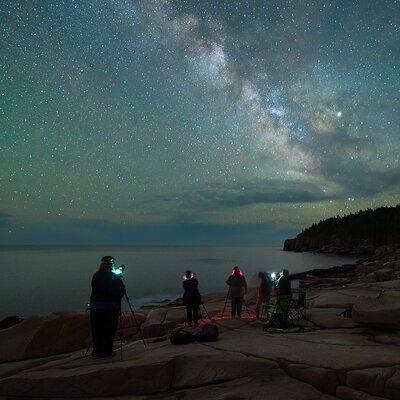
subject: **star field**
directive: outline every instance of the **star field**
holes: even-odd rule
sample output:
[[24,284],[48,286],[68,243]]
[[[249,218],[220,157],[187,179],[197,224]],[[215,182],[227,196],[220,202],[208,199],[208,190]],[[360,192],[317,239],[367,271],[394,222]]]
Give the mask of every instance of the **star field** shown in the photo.
[[0,160],[0,242],[5,243],[127,243],[276,242],[319,219],[367,208],[400,202],[400,76],[400,2],[395,0],[275,1],[195,1],[183,0],[59,1],[15,2],[0,1],[0,76]]

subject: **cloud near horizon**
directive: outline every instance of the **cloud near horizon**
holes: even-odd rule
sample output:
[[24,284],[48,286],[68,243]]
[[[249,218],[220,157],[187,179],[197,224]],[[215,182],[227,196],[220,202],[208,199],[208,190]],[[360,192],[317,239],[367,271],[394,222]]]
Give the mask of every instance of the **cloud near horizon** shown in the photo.
[[215,224],[183,222],[179,223],[174,221],[160,224],[123,224],[119,222],[96,219],[67,219],[54,222],[39,223],[33,222],[22,229],[17,229],[13,236],[3,234],[0,229],[0,242],[7,245],[23,244],[28,245],[55,245],[59,244],[72,245],[186,245],[252,245],[282,245],[284,239],[293,236],[297,233],[296,229],[284,227],[278,228],[272,224],[261,223],[257,224]]
[[210,184],[206,186],[197,188],[186,188],[174,193],[167,193],[154,197],[143,202],[134,202],[131,208],[154,208],[154,210],[168,210],[167,214],[171,216],[175,214],[174,220],[178,220],[185,215],[185,219],[195,214],[197,220],[202,213],[221,212],[259,205],[280,204],[284,204],[311,203],[335,199],[339,197],[339,194],[315,184],[309,182],[305,182],[269,180],[265,181],[228,184]]

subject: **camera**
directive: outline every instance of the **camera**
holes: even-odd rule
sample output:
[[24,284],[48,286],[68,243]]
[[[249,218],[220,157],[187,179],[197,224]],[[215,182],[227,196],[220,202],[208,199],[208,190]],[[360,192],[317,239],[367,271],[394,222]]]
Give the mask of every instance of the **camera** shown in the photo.
[[123,264],[119,266],[118,266],[114,264],[113,264],[112,268],[112,272],[117,275],[122,276],[123,273],[126,267],[124,264]]

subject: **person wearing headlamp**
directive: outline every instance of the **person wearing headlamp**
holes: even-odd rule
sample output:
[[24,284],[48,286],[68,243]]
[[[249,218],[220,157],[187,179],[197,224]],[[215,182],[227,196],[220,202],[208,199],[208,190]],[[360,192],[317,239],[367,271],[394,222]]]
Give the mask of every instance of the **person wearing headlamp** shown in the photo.
[[89,304],[91,325],[92,332],[93,348],[92,356],[96,358],[105,358],[113,355],[113,344],[117,328],[119,315],[121,308],[121,300],[125,293],[125,287],[122,281],[121,276],[113,271],[114,265],[114,258],[110,256],[106,256],[102,258],[98,271],[93,275],[91,283],[92,291]]
[[247,283],[243,273],[237,265],[233,269],[231,274],[226,282],[229,287],[228,295],[230,295],[231,299],[231,314],[232,318],[236,318],[236,314],[241,319],[242,311],[242,307],[244,295],[247,293]]

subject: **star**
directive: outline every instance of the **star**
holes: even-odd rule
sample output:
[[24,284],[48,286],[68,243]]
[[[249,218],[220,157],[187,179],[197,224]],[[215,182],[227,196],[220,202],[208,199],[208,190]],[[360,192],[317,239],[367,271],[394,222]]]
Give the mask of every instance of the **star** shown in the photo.
[[400,199],[399,170],[400,137],[399,132],[400,53],[395,51],[399,38],[397,2],[370,2],[367,13],[355,3],[336,0],[310,2],[305,9],[301,2],[276,0],[253,2],[220,0],[207,7],[199,1],[152,0],[119,2],[41,2],[33,9],[26,1],[15,0],[4,5],[1,34],[2,83],[0,93],[1,206],[0,211],[0,243],[63,241],[78,243],[124,239],[128,242],[142,241],[141,228],[151,226],[157,239],[180,243],[174,229],[178,226],[188,232],[184,240],[195,242],[206,232],[214,232],[216,224],[227,232],[239,224],[250,237],[261,224],[277,242],[285,230],[301,229],[317,220],[382,204],[395,205]]

